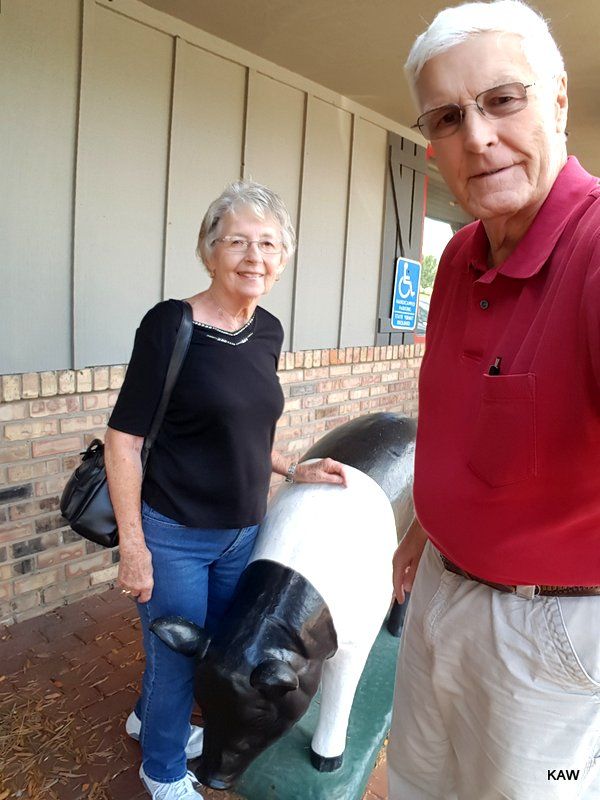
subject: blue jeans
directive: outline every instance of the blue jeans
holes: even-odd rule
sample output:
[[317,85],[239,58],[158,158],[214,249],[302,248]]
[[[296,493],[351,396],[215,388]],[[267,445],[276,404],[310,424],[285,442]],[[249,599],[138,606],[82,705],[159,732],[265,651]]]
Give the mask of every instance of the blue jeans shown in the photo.
[[190,717],[192,708],[195,659],[174,652],[149,631],[150,622],[161,616],[180,615],[213,633],[227,608],[250,555],[258,529],[258,525],[234,529],[207,529],[186,527],[164,516],[143,502],[142,520],[146,543],[152,555],[154,583],[151,599],[146,603],[138,603],[146,657],[146,665],[142,683],[142,693],[135,710],[142,723],[140,742],[142,749],[144,770],[151,779],[165,783],[182,779],[186,773],[185,749],[190,731]]

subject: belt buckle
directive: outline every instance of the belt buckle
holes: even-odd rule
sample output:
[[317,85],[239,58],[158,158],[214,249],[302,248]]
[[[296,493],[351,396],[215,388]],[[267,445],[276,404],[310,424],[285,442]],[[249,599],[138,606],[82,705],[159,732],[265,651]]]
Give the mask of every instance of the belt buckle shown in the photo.
[[520,597],[524,599],[530,600],[540,593],[540,587],[537,585],[516,585],[515,588],[515,594]]

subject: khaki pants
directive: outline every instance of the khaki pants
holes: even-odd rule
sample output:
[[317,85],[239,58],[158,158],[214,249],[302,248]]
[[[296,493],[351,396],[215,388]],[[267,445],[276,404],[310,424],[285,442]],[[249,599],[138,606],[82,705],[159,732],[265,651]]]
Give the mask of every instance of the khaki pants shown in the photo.
[[435,548],[428,543],[419,565],[399,654],[393,716],[388,753],[390,800],[599,800],[600,793],[600,597],[565,598],[539,597],[529,600],[498,591],[446,571]]

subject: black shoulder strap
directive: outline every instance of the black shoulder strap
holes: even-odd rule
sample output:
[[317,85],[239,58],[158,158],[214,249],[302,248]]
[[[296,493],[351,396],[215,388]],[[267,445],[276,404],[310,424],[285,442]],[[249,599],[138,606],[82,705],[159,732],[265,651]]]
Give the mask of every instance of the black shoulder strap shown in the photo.
[[153,419],[151,429],[145,438],[142,453],[142,468],[145,473],[149,454],[160,429],[172,392],[180,372],[190,344],[193,328],[193,312],[189,303],[183,301],[182,317],[171,356],[160,401]]

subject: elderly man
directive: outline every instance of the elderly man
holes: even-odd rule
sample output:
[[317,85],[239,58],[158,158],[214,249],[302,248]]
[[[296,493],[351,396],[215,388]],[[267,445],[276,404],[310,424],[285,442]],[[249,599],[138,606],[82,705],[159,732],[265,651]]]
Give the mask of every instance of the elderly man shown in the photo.
[[567,80],[561,56],[543,18],[516,0],[470,4],[443,10],[414,44],[406,66],[420,113],[416,126],[432,144],[439,169],[461,206],[479,220],[456,233],[441,259],[432,300],[420,386],[420,408],[415,477],[416,520],[394,558],[395,590],[400,602],[416,577],[399,659],[393,724],[389,750],[390,800],[551,800],[600,798],[600,182],[566,154]]

